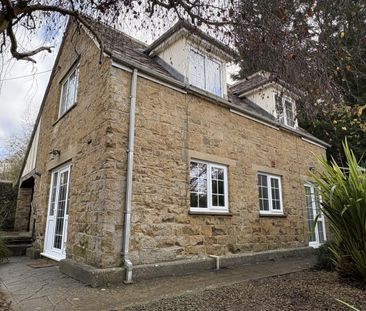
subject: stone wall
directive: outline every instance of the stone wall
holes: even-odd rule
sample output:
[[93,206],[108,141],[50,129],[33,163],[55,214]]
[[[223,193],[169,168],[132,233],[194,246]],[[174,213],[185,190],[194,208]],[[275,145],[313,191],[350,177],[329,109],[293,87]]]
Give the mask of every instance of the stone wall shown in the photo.
[[31,208],[32,197],[33,189],[31,188],[24,188],[20,187],[18,191],[16,214],[15,215],[15,221],[14,230],[19,231],[28,231],[29,227]]
[[[324,154],[325,150],[309,143],[286,131],[274,129],[233,113],[229,109],[188,94],[183,94],[139,77],[137,99],[134,185],[131,249],[131,254],[134,264],[151,263],[192,257],[284,248],[307,246],[306,215],[304,196],[304,183],[307,179],[309,167],[315,166],[316,161],[314,155]],[[190,157],[226,164],[228,168],[230,216],[193,215],[189,214],[189,191],[188,186]],[[257,176],[258,171],[280,175],[282,179],[282,189],[285,217],[268,217],[260,216],[258,199]]]
[[[55,68],[56,72],[51,84],[42,113],[36,168],[41,176],[36,178],[35,185],[34,204],[36,221],[35,228],[36,241],[35,246],[43,252],[44,238],[47,216],[49,192],[52,170],[63,164],[72,163],[69,217],[66,256],[76,262],[85,263],[99,267],[118,265],[117,261],[119,250],[109,248],[114,237],[109,236],[109,209],[111,205],[106,203],[109,199],[108,186],[107,182],[111,168],[107,158],[108,151],[111,147],[109,137],[110,125],[106,112],[109,108],[110,96],[110,60],[105,57],[99,65],[99,50],[90,37],[72,25],[69,30],[63,45]],[[76,105],[60,118],[58,118],[59,104],[61,89],[61,81],[76,62],[80,64]],[[61,154],[53,159],[49,156],[52,150],[59,150]],[[121,229],[113,233],[119,236],[123,233]],[[117,221],[121,227],[122,215]]]
[[[315,146],[290,133],[272,128],[232,113],[226,108],[193,95],[183,93],[139,77],[137,99],[131,249],[131,256],[134,264],[151,263],[213,254],[218,255],[250,251],[307,246],[306,221],[303,184],[307,178],[309,166],[315,166],[314,154],[324,153],[323,149]],[[43,251],[51,173],[53,169],[64,163],[72,162],[70,202],[67,247],[67,259],[103,268],[122,265],[121,255],[126,182],[127,152],[131,73],[112,67],[109,59],[104,58],[102,64],[98,64],[99,50],[88,36],[71,27],[58,61],[56,72],[43,109],[36,166],[41,176],[36,178],[34,200],[36,219],[36,246]],[[189,162],[191,157],[212,161],[228,165],[230,216],[189,215]],[[264,171],[282,176],[282,183],[285,217],[261,217],[259,213],[257,171]],[[80,61],[80,71],[77,104],[62,119],[57,120],[60,91],[60,82],[75,61]],[[60,156],[52,160],[48,154],[53,150],[61,150]]]

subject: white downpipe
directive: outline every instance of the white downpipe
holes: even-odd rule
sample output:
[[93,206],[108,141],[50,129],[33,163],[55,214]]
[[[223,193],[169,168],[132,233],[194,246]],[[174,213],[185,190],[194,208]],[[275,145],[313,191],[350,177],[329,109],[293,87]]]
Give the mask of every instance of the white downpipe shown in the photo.
[[210,258],[214,258],[216,262],[216,269],[217,271],[220,270],[220,257],[215,255],[209,255]]
[[124,266],[126,270],[126,274],[125,283],[132,283],[132,272],[133,266],[131,261],[129,257],[129,246],[131,227],[132,196],[133,176],[133,167],[134,147],[135,125],[136,96],[137,90],[137,80],[138,72],[135,68],[132,73],[131,91],[130,98],[130,109],[129,128],[128,153],[127,175],[126,194],[125,217],[124,225],[123,248],[123,252]]

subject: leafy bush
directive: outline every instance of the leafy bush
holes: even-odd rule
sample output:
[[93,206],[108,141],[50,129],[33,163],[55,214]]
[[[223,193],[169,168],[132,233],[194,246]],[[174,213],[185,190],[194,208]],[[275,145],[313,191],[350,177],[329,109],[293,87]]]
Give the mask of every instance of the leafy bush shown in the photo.
[[333,254],[331,250],[332,244],[331,242],[327,241],[326,243],[320,246],[317,250],[317,261],[316,268],[319,269],[323,269],[329,271],[333,271],[335,268],[334,259],[335,259]]
[[360,166],[354,154],[350,149],[346,140],[343,144],[343,146],[347,161],[347,168],[342,168],[333,160],[330,164],[324,159],[320,160],[322,165],[323,171],[318,175],[313,173],[313,175],[322,197],[322,211],[328,219],[334,243],[328,246],[334,257],[333,260],[337,270],[341,276],[350,277],[366,281],[366,170]]
[[10,252],[8,248],[6,247],[4,239],[3,240],[0,236],[0,262],[2,262],[2,261],[10,256]]

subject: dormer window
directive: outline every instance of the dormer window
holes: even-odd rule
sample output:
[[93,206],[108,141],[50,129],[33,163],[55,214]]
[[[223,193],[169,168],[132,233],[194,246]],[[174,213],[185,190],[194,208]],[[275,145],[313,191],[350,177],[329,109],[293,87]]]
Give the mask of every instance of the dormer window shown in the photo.
[[275,94],[275,100],[277,113],[279,121],[284,124],[288,126],[293,128],[296,127],[295,114],[295,103],[286,97],[283,97],[279,95]]
[[189,83],[194,86],[198,88],[203,89],[213,94],[218,96],[222,96],[222,63],[200,52],[193,48],[190,48],[189,59]]

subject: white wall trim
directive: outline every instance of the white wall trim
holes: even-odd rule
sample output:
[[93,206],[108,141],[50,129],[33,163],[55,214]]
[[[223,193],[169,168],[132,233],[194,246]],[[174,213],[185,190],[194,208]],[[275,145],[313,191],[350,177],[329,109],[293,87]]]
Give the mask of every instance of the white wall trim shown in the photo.
[[277,130],[279,130],[279,128],[270,124],[259,120],[249,116],[245,114],[240,112],[233,109],[229,109],[231,110],[229,111],[233,113],[241,116],[247,118],[256,122],[264,125],[274,129]]
[[[167,83],[161,81],[148,75],[139,72],[138,75],[139,76],[146,79],[156,83],[167,87],[177,91],[184,94],[186,94],[188,93],[184,90],[171,85]],[[132,72],[132,69],[126,66],[120,64],[116,62],[112,61],[112,67],[114,67],[128,72]]]

